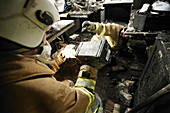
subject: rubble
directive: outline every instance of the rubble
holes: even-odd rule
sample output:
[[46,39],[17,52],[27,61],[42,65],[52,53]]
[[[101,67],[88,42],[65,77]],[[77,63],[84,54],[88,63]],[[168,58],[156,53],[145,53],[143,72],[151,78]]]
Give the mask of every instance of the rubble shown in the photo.
[[124,105],[129,106],[130,106],[132,99],[132,93],[131,95],[129,91],[130,87],[134,84],[134,81],[126,80],[123,81],[116,86],[116,87],[118,91],[117,93],[119,93],[115,96],[122,101]]
[[114,105],[115,103],[111,100],[110,99],[106,102],[105,111],[107,113],[112,113],[113,109],[114,109]]
[[122,100],[125,105],[129,106],[131,102],[132,98],[132,95],[127,92],[126,92],[122,90],[120,90],[119,93],[120,93],[119,97],[118,96],[116,96],[121,99],[119,100]]
[[132,108],[127,108],[124,113],[128,113]]
[[95,2],[97,1],[83,1],[85,2],[81,1],[71,0],[73,1],[67,1],[66,3],[66,7],[64,12],[68,12],[70,14],[87,14],[93,12],[95,12],[100,9],[103,9],[103,6],[101,2],[99,1]]
[[115,103],[114,106],[113,112],[111,113],[120,113],[121,106],[120,105],[120,104]]
[[74,34],[69,37],[70,38],[73,40],[77,40],[75,39],[80,35],[78,34]]
[[112,66],[112,71],[124,71],[125,69],[125,67],[121,66]]

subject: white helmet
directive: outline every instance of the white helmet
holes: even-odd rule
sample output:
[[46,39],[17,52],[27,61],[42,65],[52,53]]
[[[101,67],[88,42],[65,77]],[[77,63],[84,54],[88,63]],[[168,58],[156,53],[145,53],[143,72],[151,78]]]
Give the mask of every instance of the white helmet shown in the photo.
[[4,38],[30,48],[34,48],[40,45],[42,41],[46,31],[48,31],[53,23],[58,20],[60,19],[59,16],[57,9],[52,0],[0,0],[0,37],[3,38]]

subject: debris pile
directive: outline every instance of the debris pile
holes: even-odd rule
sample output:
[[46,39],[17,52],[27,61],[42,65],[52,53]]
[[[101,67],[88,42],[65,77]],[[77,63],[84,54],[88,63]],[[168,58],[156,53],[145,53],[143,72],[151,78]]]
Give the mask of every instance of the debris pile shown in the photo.
[[65,8],[64,12],[67,12],[71,14],[75,13],[78,14],[86,14],[92,12],[90,11],[94,12],[100,9],[103,9],[103,4],[102,6],[101,2],[91,1],[92,0],[88,1],[82,1],[72,0],[68,0],[67,2],[66,0],[65,7]]

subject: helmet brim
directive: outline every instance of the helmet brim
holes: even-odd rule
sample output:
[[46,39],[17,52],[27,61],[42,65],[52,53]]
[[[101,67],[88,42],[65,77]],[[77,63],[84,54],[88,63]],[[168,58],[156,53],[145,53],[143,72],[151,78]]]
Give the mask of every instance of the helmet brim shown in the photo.
[[22,16],[16,16],[18,17],[14,17],[17,19],[12,19],[1,21],[0,22],[0,26],[1,24],[0,29],[1,29],[0,32],[0,37],[7,39],[8,39],[21,45],[25,46],[29,48],[34,48],[38,47],[41,43],[43,39],[44,34],[45,36],[45,31],[43,30],[38,26],[34,23],[28,19]]

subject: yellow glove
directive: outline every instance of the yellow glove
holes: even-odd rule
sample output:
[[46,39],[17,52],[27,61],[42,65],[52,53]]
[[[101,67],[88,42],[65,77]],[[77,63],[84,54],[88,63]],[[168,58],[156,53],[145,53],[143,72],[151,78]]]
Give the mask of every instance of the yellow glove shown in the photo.
[[80,68],[79,75],[78,73],[78,78],[76,82],[75,86],[81,88],[86,88],[91,89],[89,90],[93,92],[95,88],[96,83],[97,75],[98,70],[97,69],[92,67],[88,65],[82,65]]
[[65,48],[62,48],[59,50],[55,53],[54,53],[52,57],[55,61],[54,65],[53,63],[52,66],[52,70],[56,72],[60,69],[59,65],[60,65],[66,61],[66,57],[62,55],[62,50]]
[[96,29],[96,27],[94,23],[89,21],[84,21],[82,24],[82,32],[86,31],[90,32]]
[[96,79],[97,77],[98,69],[92,67],[88,65],[82,65],[80,68],[80,70],[78,76],[79,78],[84,77],[82,78]]

